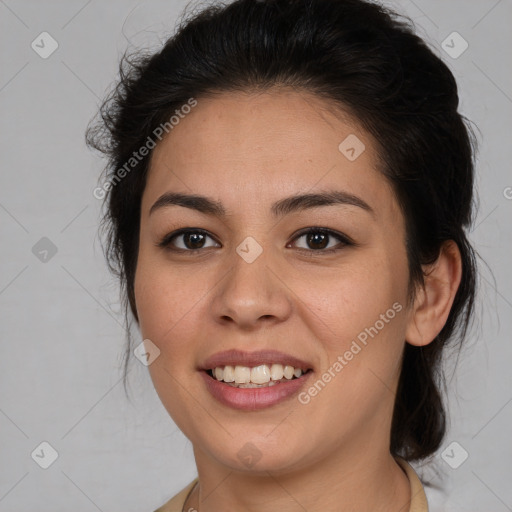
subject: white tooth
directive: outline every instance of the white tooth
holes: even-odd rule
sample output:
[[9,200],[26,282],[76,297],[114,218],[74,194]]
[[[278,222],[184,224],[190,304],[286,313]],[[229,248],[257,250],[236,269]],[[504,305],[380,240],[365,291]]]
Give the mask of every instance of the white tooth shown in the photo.
[[251,369],[248,367],[242,366],[238,366],[238,364],[235,368],[234,373],[234,379],[235,383],[249,383],[251,379]]
[[223,378],[224,382],[230,383],[235,381],[234,371],[234,367],[229,365],[224,367],[223,374]]
[[281,380],[282,379],[284,374],[283,371],[283,366],[280,364],[272,364],[270,370],[271,377],[273,381]]
[[228,385],[233,387],[246,389],[244,388],[262,388],[277,385],[281,382],[278,381],[269,381],[269,382],[262,384],[258,384],[250,382],[251,383],[244,383],[240,384],[230,383]]
[[223,380],[224,371],[222,367],[216,367],[214,370],[214,374],[216,379],[220,381],[221,380]]
[[286,365],[284,368],[283,373],[284,371],[284,377],[289,380],[293,378],[294,374],[294,367],[292,366]]
[[297,378],[299,378],[302,374],[302,370],[299,368],[295,368],[294,372],[294,376]]
[[255,367],[252,368],[250,374],[250,379],[252,383],[258,384],[262,384],[266,383],[270,381],[270,371],[268,366],[266,364]]

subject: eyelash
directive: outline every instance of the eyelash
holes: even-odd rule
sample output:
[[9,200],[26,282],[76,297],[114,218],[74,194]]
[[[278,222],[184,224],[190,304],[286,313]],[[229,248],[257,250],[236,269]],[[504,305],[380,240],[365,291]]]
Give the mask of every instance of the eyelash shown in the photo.
[[[336,238],[341,242],[341,246],[328,249],[310,249],[298,248],[299,251],[312,255],[315,253],[331,254],[341,250],[342,249],[347,246],[354,246],[358,245],[346,236],[333,230],[321,227],[311,227],[301,231],[295,235],[294,240],[309,234],[314,233],[325,235]],[[206,248],[192,249],[171,248],[171,243],[173,239],[185,234],[201,234],[214,239],[207,231],[199,228],[183,228],[170,233],[164,236],[162,240],[156,244],[159,247],[170,251],[177,252],[195,254],[205,249]]]

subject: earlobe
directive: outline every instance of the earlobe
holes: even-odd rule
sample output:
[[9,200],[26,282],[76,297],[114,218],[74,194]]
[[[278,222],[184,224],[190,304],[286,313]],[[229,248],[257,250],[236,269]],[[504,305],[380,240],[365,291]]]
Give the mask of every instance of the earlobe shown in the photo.
[[448,240],[443,244],[438,258],[435,263],[424,268],[424,286],[419,289],[411,310],[405,338],[408,343],[417,346],[425,346],[432,342],[442,329],[447,320],[457,291],[461,281],[462,269],[461,255],[457,244],[452,240]]

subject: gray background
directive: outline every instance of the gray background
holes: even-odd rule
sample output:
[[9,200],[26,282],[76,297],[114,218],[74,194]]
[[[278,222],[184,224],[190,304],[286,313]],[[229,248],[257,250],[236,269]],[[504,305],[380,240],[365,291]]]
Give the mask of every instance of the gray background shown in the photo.
[[[116,75],[118,58],[127,46],[152,46],[173,30],[185,1],[83,1],[0,0],[0,134],[1,175],[0,180],[1,262],[0,273],[0,336],[2,349],[0,363],[0,511],[152,511],[196,477],[191,446],[166,413],[152,387],[146,367],[134,359],[129,377],[133,400],[126,400],[121,381],[121,363],[124,341],[116,282],[108,275],[97,235],[100,201],[92,196],[104,162],[84,146],[84,130]],[[454,440],[459,444],[451,454],[457,460],[466,449],[470,457],[457,469],[452,469],[439,454],[419,471],[445,484],[444,510],[500,512],[512,509],[511,379],[512,275],[510,270],[512,193],[510,124],[512,105],[512,0],[405,0],[391,4],[415,20],[419,32],[452,69],[460,85],[462,110],[479,128],[480,150],[477,169],[480,206],[471,239],[490,269],[483,267],[477,310],[478,321],[454,371],[455,354],[448,363],[451,424],[444,448]],[[470,44],[459,58],[449,57],[440,44],[455,30]],[[48,469],[42,469],[30,455],[45,440],[58,452],[58,457]],[[58,49],[44,60],[30,46],[44,30],[58,42]],[[56,255],[39,253],[32,248],[44,236],[56,246]]]

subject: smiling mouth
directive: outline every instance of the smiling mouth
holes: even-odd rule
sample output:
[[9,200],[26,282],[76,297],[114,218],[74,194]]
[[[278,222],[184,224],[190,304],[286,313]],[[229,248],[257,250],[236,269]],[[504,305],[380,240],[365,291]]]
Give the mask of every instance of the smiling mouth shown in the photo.
[[299,379],[313,370],[306,368],[297,368],[289,365],[273,364],[263,364],[254,367],[242,366],[233,366],[229,365],[216,367],[205,371],[212,379],[235,388],[262,388],[269,387]]

